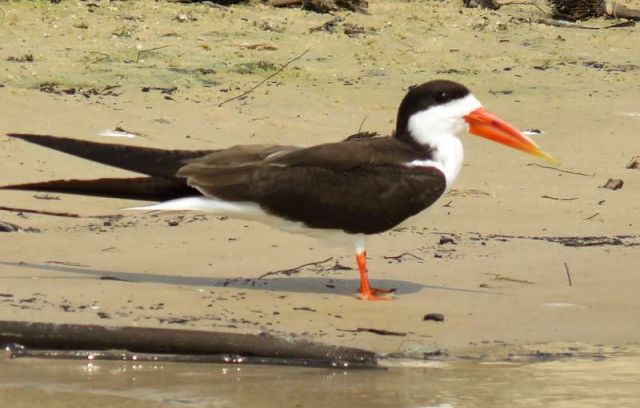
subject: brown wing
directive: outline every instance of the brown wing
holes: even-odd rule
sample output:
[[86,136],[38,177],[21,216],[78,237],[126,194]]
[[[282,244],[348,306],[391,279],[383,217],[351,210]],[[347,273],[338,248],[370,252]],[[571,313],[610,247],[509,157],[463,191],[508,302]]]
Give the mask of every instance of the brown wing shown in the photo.
[[187,177],[187,183],[206,195],[232,201],[252,201],[257,203],[266,211],[293,221],[300,221],[313,228],[341,229],[353,233],[378,233],[394,227],[405,219],[427,208],[441,196],[445,189],[444,175],[437,169],[426,167],[408,167],[401,164],[412,160],[428,158],[429,152],[421,152],[393,138],[374,138],[321,145],[303,149],[289,146],[278,149],[271,145],[269,154],[247,153],[247,157],[263,157],[262,161],[244,162],[230,158],[234,155],[229,152],[227,161],[216,159],[213,154],[192,161],[178,172],[178,176]]
[[304,147],[285,145],[256,144],[254,145],[238,145],[222,150],[212,151],[208,154],[189,161],[187,166],[182,167],[186,172],[190,165],[197,166],[226,166],[243,165],[261,162],[270,157],[274,157],[281,154],[303,149]]
[[187,184],[199,190],[204,194],[232,201],[251,201],[252,199],[249,189],[252,183],[251,179],[256,169],[263,165],[267,160],[302,148],[294,146],[268,145],[241,145],[222,150],[213,152],[205,156],[192,160],[186,165],[179,169],[175,176],[187,178]]
[[366,164],[350,170],[339,170],[317,166],[303,166],[260,168],[254,175],[251,191],[254,201],[258,202],[266,211],[293,221],[302,221],[308,226],[316,228],[341,229],[347,232],[372,234],[382,232],[394,227],[409,217],[418,213],[433,204],[444,192],[445,182],[443,174],[435,168],[413,168],[385,165],[370,165]]

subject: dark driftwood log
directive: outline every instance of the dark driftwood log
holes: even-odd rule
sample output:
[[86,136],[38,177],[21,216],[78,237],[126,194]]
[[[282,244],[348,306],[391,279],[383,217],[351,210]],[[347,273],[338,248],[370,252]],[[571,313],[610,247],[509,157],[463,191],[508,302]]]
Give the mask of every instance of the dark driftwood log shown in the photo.
[[212,3],[221,5],[225,6],[235,4],[242,2],[246,2],[249,0],[168,0],[169,2],[178,3]]
[[320,13],[328,13],[342,9],[368,14],[368,0],[270,0],[269,5],[276,7],[281,7],[302,6],[303,9]]
[[[377,355],[372,352],[359,349],[324,345],[304,340],[288,339],[267,334],[243,334],[189,330],[152,328],[40,323],[17,321],[0,321],[0,343],[16,343],[28,349],[47,350],[36,355],[45,356],[53,350],[125,350],[138,353],[155,353],[181,355],[184,362],[186,356],[196,357],[201,356],[201,361],[267,363],[336,367],[375,367],[377,363]],[[72,353],[62,353],[62,357],[69,357]],[[16,355],[21,355],[18,347]],[[74,351],[74,355],[83,356]]]
[[495,0],[463,0],[464,7],[469,8],[478,8],[494,10],[498,10],[502,5]]
[[607,1],[605,9],[606,14],[612,17],[619,18],[623,18],[638,21],[640,21],[640,10],[627,7],[625,5],[614,2]]
[[583,20],[604,15],[605,14],[612,17],[619,18],[623,18],[633,20],[640,20],[640,10],[630,8],[610,0],[550,0],[553,12],[553,17],[572,21]]
[[550,0],[554,19],[555,18],[572,21],[582,20],[600,16],[604,14],[604,0]]

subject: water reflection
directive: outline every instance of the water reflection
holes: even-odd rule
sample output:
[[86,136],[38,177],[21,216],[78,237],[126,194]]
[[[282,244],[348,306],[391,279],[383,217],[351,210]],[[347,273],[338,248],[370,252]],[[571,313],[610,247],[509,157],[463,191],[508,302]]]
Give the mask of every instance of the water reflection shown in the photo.
[[464,362],[430,363],[418,368],[392,367],[387,371],[375,370],[344,371],[323,369],[259,366],[236,366],[197,364],[97,361],[63,361],[30,359],[0,360],[0,399],[2,407],[85,407],[91,404],[98,406],[139,407],[177,406],[200,407],[332,407],[439,407],[598,407],[602,406],[633,407],[640,406],[640,357],[632,356],[595,360],[572,360],[535,363],[478,363]]

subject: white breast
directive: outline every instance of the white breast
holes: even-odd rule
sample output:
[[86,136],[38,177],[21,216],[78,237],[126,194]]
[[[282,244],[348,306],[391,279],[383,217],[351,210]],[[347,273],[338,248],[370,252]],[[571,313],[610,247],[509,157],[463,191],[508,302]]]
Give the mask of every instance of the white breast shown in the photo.
[[415,160],[404,165],[411,167],[421,166],[436,167],[444,174],[446,182],[446,189],[449,190],[453,184],[459,173],[463,163],[464,155],[462,143],[457,137],[453,136],[435,146],[434,156],[432,160]]
[[433,153],[432,160],[416,160],[405,164],[409,166],[434,166],[443,172],[446,179],[447,189],[451,188],[462,166],[464,157],[463,147],[459,137],[468,131],[468,126],[463,117],[481,106],[480,102],[471,94],[463,98],[455,100],[445,104],[432,107],[426,110],[415,113],[409,119],[407,128],[413,139],[418,143],[429,147]]

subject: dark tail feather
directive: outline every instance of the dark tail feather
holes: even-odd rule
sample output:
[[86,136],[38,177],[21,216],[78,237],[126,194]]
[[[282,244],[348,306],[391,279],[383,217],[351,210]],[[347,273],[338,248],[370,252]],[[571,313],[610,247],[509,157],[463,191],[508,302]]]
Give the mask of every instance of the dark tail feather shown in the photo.
[[2,189],[37,191],[97,196],[103,197],[155,201],[163,201],[187,196],[200,195],[198,191],[176,180],[160,177],[140,177],[127,179],[117,178],[107,178],[91,180],[57,180],[0,187]]
[[154,148],[92,142],[81,140],[55,136],[11,133],[7,135],[16,138],[100,163],[152,176],[174,178],[178,169],[191,159],[203,156],[211,152],[203,150],[167,150]]

